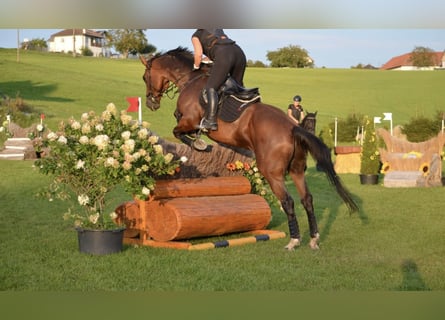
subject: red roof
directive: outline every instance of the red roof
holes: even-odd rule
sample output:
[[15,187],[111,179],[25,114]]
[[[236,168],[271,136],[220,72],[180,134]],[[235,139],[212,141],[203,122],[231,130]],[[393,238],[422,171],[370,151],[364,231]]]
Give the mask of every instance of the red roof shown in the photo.
[[[399,68],[403,66],[413,66],[411,59],[411,53],[407,53],[402,55],[394,57],[391,59],[386,63],[380,67],[380,69],[387,70],[389,70]],[[434,66],[441,66],[443,57],[444,56],[444,52],[435,52],[433,53],[434,57],[433,58]]]

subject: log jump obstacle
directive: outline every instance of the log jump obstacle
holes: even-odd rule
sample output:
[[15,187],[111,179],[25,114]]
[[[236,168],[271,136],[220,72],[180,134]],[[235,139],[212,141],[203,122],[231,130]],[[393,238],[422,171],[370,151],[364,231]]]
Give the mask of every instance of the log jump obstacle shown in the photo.
[[[159,247],[194,250],[225,247],[281,238],[285,237],[284,232],[265,230],[271,219],[271,210],[265,199],[258,195],[250,193],[251,187],[247,178],[240,176],[214,177],[189,179],[159,180],[150,199],[146,201],[134,200],[123,203],[116,210],[118,217],[118,222],[124,223],[127,227],[124,236],[124,243]],[[199,244],[181,241],[198,238],[226,235],[234,233],[249,233],[246,238],[228,240]]]
[[387,149],[379,148],[380,155],[385,173],[384,182],[384,187],[423,187],[442,186],[442,164],[441,153],[445,144],[445,135],[442,131],[435,137],[423,142],[414,143],[391,135],[386,129],[379,128],[377,132],[384,141]]

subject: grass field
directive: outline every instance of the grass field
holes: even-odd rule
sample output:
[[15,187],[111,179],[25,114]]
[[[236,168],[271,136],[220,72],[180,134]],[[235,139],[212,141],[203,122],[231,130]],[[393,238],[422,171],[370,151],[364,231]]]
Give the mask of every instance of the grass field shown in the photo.
[[[288,252],[283,249],[288,240],[282,239],[238,247],[192,252],[142,247],[126,247],[124,253],[101,257],[92,257],[78,252],[76,234],[69,223],[61,220],[66,208],[63,203],[47,201],[33,197],[35,193],[48,182],[48,177],[42,177],[32,169],[32,161],[0,161],[1,224],[0,231],[1,244],[0,249],[0,290],[63,291],[79,290],[136,291],[140,290],[161,291],[258,291],[269,290],[278,291],[311,290],[327,291],[336,290],[445,290],[445,247],[443,209],[445,204],[443,188],[422,189],[385,189],[381,186],[362,186],[354,174],[341,175],[344,181],[353,194],[361,209],[359,214],[350,215],[322,174],[311,167],[308,171],[308,183],[314,195],[321,236],[321,249],[315,253],[308,248],[308,224],[300,206],[297,215],[302,229],[303,246],[294,252]],[[275,211],[269,228],[288,232],[286,218],[282,212]],[[125,193],[118,190],[112,195],[114,205],[130,199]]]
[[[44,201],[33,196],[50,181],[48,177],[39,175],[32,167],[33,161],[0,161],[0,290],[17,291],[291,291],[305,290],[326,291],[338,290],[371,291],[414,290],[445,290],[445,221],[444,217],[445,193],[443,188],[388,189],[380,185],[361,186],[357,175],[344,173],[341,177],[361,208],[361,213],[350,215],[322,173],[316,171],[313,162],[309,163],[307,179],[312,192],[321,235],[321,249],[315,253],[308,248],[308,227],[301,206],[297,204],[297,213],[303,236],[303,246],[292,253],[282,249],[288,240],[282,239],[231,248],[193,252],[127,246],[121,254],[98,257],[78,253],[76,235],[70,224],[61,219],[65,209],[64,203]],[[442,87],[445,80],[445,72],[395,72],[319,69],[305,70],[247,69],[246,86],[259,86],[264,101],[285,108],[295,93],[301,93],[306,109],[319,111],[318,124],[319,128],[336,117],[345,117],[352,111],[372,116],[393,111],[394,124],[401,124],[417,113],[432,116],[436,110],[443,109],[445,101]],[[145,96],[142,79],[143,67],[139,61],[128,61],[84,58],[23,52],[19,65],[15,61],[15,50],[0,50],[0,92],[14,97],[17,92],[28,102],[46,114],[47,125],[54,128],[59,120],[91,110],[101,111],[109,101],[123,109],[127,107],[125,96]],[[144,109],[144,119],[152,123],[152,129],[165,138],[172,137],[174,101],[164,98],[161,109],[155,113]],[[288,232],[286,218],[282,212],[275,210],[269,228]],[[112,207],[130,199],[120,189],[112,194]],[[292,195],[296,196],[295,188],[289,184]]]
[[[305,110],[318,111],[317,122],[317,132],[327,124],[334,121],[335,117],[344,118],[353,112],[371,116],[382,116],[382,112],[393,112],[393,126],[405,123],[417,115],[433,116],[437,110],[445,110],[445,101],[442,87],[445,82],[445,72],[399,72],[341,69],[283,69],[247,68],[245,78],[245,86],[250,87],[259,87],[263,102],[277,106],[285,110],[295,94],[302,94]],[[126,109],[127,105],[125,98],[129,96],[140,96],[145,98],[145,86],[142,80],[144,68],[139,60],[123,60],[82,57],[75,59],[68,55],[44,54],[33,52],[22,52],[20,64],[16,62],[16,54],[14,50],[0,49],[0,92],[14,98],[18,92],[25,101],[41,110],[47,117],[47,123],[54,128],[59,120],[72,115],[78,116],[88,110],[102,110],[110,102],[114,102],[119,109]],[[144,119],[150,122],[157,133],[164,137],[172,137],[172,129],[175,123],[173,115],[176,101],[165,97],[162,101],[160,110],[153,112],[144,107],[143,114]]]

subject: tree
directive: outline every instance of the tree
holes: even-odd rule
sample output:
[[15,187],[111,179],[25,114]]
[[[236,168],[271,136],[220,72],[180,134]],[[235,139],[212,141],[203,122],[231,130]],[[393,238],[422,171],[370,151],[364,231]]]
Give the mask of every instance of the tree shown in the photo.
[[414,48],[414,49],[411,53],[410,60],[415,67],[430,67],[435,65],[436,63],[434,60],[434,52],[432,49],[425,47],[418,46]]
[[[364,122],[364,115],[357,113],[353,113],[348,115],[346,119],[338,119],[337,126],[337,140],[341,142],[354,142],[357,138],[357,129],[361,130],[361,127]],[[335,122],[329,123],[329,128],[330,132],[335,132]]]
[[403,125],[402,132],[404,134],[406,134],[408,140],[412,142],[422,142],[427,140],[433,137],[437,136],[441,128],[440,116],[440,112],[438,111],[435,118],[431,119],[424,116],[420,116],[411,118],[409,122]]
[[29,40],[31,41],[26,41],[22,43],[21,44],[21,48],[25,50],[32,50],[41,51],[46,50],[47,46],[47,42],[42,38],[38,39],[36,38],[34,39]]
[[150,54],[156,52],[157,48],[153,45],[152,44],[148,44],[139,52],[142,54]]
[[351,66],[351,69],[368,69],[372,70],[377,69],[377,68],[370,64],[365,65],[361,63],[360,63],[355,66]]
[[249,59],[247,62],[247,67],[257,67],[264,68],[267,66],[261,61],[256,60],[254,61]]
[[314,62],[309,56],[307,51],[299,46],[293,45],[286,46],[288,47],[281,48],[276,51],[268,51],[266,56],[269,61],[271,61],[271,67],[286,67],[297,68],[312,67],[314,66]]
[[127,58],[130,53],[141,53],[148,46],[148,42],[144,33],[144,29],[115,29],[107,32],[106,36],[109,47],[114,47],[117,51],[121,53]]

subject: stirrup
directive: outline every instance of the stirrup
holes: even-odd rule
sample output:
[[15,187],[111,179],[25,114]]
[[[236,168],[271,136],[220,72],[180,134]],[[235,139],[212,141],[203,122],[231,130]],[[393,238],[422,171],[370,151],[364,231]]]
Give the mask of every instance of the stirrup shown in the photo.
[[208,146],[206,142],[203,139],[199,138],[195,138],[197,139],[193,140],[192,145],[196,150],[200,151],[204,151],[206,150]]
[[216,122],[210,123],[206,118],[202,118],[200,124],[199,123],[198,129],[202,130],[203,132],[207,132],[210,130],[214,131],[218,130],[218,127]]

